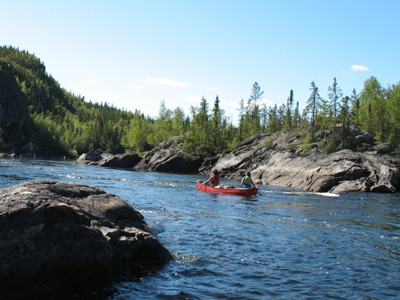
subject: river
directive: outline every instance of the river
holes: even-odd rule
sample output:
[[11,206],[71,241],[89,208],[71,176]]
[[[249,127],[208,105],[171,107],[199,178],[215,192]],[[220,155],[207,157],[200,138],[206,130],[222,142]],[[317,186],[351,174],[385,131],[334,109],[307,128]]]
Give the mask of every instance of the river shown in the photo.
[[[142,278],[119,282],[83,295],[76,292],[73,299],[232,299],[365,299],[399,299],[400,291],[400,194],[390,194],[351,193],[343,195],[322,194],[263,186],[260,190],[261,195],[251,198],[232,195],[218,195],[196,191],[196,182],[201,176],[120,170],[79,164],[67,161],[16,159],[0,159],[0,188],[7,187],[31,180],[55,180],[97,186],[124,199],[143,214],[147,223],[161,242],[174,255],[174,260],[161,269],[151,272]],[[221,180],[225,183],[238,184],[231,181]]]

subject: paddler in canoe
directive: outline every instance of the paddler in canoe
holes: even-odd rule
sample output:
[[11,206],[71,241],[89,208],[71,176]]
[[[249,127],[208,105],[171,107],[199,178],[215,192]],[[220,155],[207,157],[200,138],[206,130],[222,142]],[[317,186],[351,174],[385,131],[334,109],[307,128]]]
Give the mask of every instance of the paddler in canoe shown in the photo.
[[253,181],[251,177],[251,174],[248,170],[245,174],[245,175],[242,179],[241,184],[243,188],[253,188],[251,187],[257,188]]
[[202,191],[214,193],[223,193],[240,195],[245,196],[255,196],[257,193],[257,188],[252,188],[252,185],[248,188],[240,187],[242,188],[235,188],[235,187],[224,184],[220,184],[219,178],[219,174],[218,170],[214,169],[211,174],[209,178],[204,183],[200,180],[197,181],[197,190]]
[[214,187],[219,185],[219,173],[217,169],[213,169],[210,176],[202,185],[204,185],[208,183],[210,183],[211,186]]

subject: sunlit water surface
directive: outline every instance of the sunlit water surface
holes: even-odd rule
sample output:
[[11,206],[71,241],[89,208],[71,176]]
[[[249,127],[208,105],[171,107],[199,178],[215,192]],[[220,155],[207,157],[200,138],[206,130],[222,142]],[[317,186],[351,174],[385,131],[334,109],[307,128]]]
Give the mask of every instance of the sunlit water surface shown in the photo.
[[[174,255],[174,260],[161,269],[153,271],[141,278],[115,283],[101,289],[82,294],[77,291],[71,299],[272,299],[400,299],[400,195],[355,193],[343,195],[322,194],[281,189],[267,186],[260,189],[261,195],[251,198],[229,195],[217,195],[196,191],[196,180],[202,176],[140,172],[103,168],[62,161],[38,160],[0,159],[0,188],[7,187],[31,180],[56,180],[98,186],[121,197],[142,213],[147,223],[161,242]],[[230,184],[238,184],[231,181],[224,181]]]

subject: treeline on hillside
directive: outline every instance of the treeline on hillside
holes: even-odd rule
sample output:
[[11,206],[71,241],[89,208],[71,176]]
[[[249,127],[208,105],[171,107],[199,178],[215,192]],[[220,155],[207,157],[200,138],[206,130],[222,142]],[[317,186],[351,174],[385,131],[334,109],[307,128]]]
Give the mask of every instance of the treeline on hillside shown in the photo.
[[0,144],[3,149],[12,143],[17,149],[23,143],[31,142],[50,152],[75,155],[97,148],[109,149],[115,152],[131,151],[143,152],[173,137],[181,140],[185,152],[196,155],[204,149],[208,149],[220,152],[232,149],[242,140],[256,133],[271,133],[299,128],[310,128],[305,144],[321,139],[327,153],[347,147],[346,138],[351,126],[357,126],[373,135],[379,142],[391,142],[395,147],[399,147],[400,121],[400,84],[394,85],[385,89],[381,86],[376,78],[372,77],[365,82],[364,88],[359,95],[354,89],[352,95],[344,96],[335,78],[328,90],[327,98],[322,98],[315,83],[311,83],[310,94],[306,108],[300,113],[299,103],[294,101],[294,92],[290,91],[286,103],[272,107],[262,104],[263,93],[258,83],[254,83],[249,98],[246,102],[242,99],[240,103],[238,126],[234,126],[225,115],[217,95],[211,107],[205,98],[201,98],[199,107],[192,106],[188,116],[180,107],[173,110],[166,108],[163,100],[160,105],[159,114],[155,119],[144,115],[139,111],[131,112],[118,109],[107,104],[96,104],[85,102],[83,97],[74,95],[62,88],[46,71],[44,64],[32,54],[12,47],[0,47],[0,60],[12,67],[17,83],[29,102],[29,117],[20,135],[10,139],[0,139]]

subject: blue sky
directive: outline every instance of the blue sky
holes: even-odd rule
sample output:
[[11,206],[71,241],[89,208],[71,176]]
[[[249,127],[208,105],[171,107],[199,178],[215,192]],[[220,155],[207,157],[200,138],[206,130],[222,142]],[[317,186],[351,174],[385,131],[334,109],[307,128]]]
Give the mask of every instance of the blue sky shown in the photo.
[[294,90],[294,99],[304,107],[310,94],[310,82],[315,81],[322,97],[327,98],[328,89],[335,77],[344,95],[350,95],[353,89],[360,93],[366,79],[374,75],[384,88],[400,81],[400,0],[340,0],[332,1],[318,0],[153,0],[144,1],[134,0],[96,1],[72,0],[0,0],[0,44],[13,46],[34,54],[44,62],[48,72],[67,90],[94,102],[108,102],[118,107],[133,111],[137,109],[147,115],[157,116],[162,99],[168,108],[173,109],[179,106],[188,114],[190,106],[199,106],[202,97],[206,97],[211,109],[217,94],[226,115],[236,122],[240,100],[247,101],[251,93],[253,83],[258,82],[264,94],[264,101],[272,105],[286,103],[290,90]]

